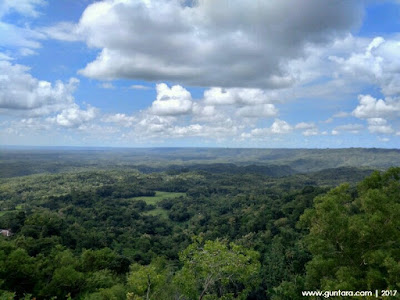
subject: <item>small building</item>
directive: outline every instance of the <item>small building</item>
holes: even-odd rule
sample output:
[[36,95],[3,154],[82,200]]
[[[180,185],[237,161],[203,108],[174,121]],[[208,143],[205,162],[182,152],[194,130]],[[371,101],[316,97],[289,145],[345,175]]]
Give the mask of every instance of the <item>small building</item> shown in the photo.
[[7,236],[8,237],[12,235],[12,234],[11,230],[5,229],[0,229],[0,234],[4,236]]

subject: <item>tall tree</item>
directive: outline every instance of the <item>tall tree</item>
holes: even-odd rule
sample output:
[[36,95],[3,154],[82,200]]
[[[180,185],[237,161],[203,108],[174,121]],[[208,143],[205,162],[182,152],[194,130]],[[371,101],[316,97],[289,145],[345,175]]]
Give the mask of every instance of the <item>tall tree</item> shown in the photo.
[[400,289],[400,172],[400,168],[392,168],[384,173],[376,172],[360,183],[356,192],[347,185],[342,185],[326,194],[315,199],[314,208],[307,210],[301,219],[301,224],[309,228],[310,232],[306,239],[309,249],[313,256],[312,260],[307,264],[306,287],[329,290],[351,290]]
[[251,290],[258,285],[260,266],[258,252],[243,247],[232,243],[229,244],[220,240],[212,241],[207,241],[203,243],[201,239],[195,239],[195,241],[184,250],[180,255],[180,259],[183,264],[183,268],[178,272],[175,278],[176,283],[182,294],[190,299],[245,299]]

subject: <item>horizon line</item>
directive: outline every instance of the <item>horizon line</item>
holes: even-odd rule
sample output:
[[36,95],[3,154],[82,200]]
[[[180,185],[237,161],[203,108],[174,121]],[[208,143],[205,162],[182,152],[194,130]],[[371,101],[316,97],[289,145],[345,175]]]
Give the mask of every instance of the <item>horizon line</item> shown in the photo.
[[202,146],[142,146],[79,146],[57,145],[0,145],[0,150],[5,149],[56,149],[54,150],[65,149],[106,149],[114,150],[123,149],[188,149],[214,149],[218,150],[225,149],[225,150],[230,149],[257,150],[324,150],[357,149],[371,149],[394,150],[400,150],[400,148],[370,147],[314,147],[310,148],[302,147],[274,147],[270,148],[264,147],[224,147],[210,146],[206,147]]

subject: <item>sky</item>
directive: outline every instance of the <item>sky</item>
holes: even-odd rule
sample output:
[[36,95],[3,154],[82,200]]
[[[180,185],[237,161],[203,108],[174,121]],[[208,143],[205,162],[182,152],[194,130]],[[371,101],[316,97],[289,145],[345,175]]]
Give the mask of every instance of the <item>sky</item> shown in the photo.
[[0,0],[0,145],[142,147],[250,147],[273,148],[334,148],[357,147],[400,148],[400,1],[332,0],[107,0],[100,1],[78,0]]

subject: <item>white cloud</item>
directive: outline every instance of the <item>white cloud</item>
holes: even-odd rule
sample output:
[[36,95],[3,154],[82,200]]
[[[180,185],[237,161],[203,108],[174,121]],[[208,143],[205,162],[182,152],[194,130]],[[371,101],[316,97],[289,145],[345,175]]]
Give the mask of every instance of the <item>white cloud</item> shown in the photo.
[[232,91],[234,90],[227,90],[222,88],[216,87],[208,89],[204,93],[204,100],[206,104],[215,105],[227,105],[234,104],[239,101],[237,101],[237,95]]
[[144,114],[133,127],[134,129],[128,136],[133,139],[140,140],[158,140],[166,138],[181,138],[196,137],[208,139],[219,139],[234,138],[239,133],[240,128],[230,122],[223,124],[201,124],[197,123],[187,124],[177,124],[178,119],[173,117],[157,116]]
[[204,103],[211,105],[229,105],[233,104],[240,105],[248,105],[267,104],[273,102],[277,102],[279,98],[277,91],[265,91],[260,89],[240,88],[228,88],[214,87],[209,89],[204,92]]
[[318,129],[316,128],[310,128],[312,129],[308,129],[302,132],[303,135],[306,136],[311,136],[318,135],[319,133]]
[[334,120],[334,118],[332,117],[329,118],[325,120],[319,122],[322,123],[328,124],[333,122]]
[[36,55],[37,53],[37,52],[29,48],[20,48],[18,51],[19,55],[22,56],[27,56]]
[[37,49],[41,47],[40,41],[46,37],[39,32],[38,32],[27,27],[19,27],[12,24],[5,23],[0,21],[0,37],[1,35],[0,43],[0,47],[15,48],[24,48],[26,52],[21,54],[28,54],[26,49]]
[[[260,89],[240,88],[228,88],[215,87],[205,90],[202,104],[209,107],[214,107],[213,109],[215,112],[215,107],[226,106],[226,107],[230,106],[236,116],[248,118],[273,117],[278,115],[278,110],[273,103],[272,105],[270,102],[276,102],[278,98],[276,91],[265,91]],[[224,108],[225,112],[228,108]]]
[[372,118],[386,117],[393,116],[399,114],[400,110],[400,101],[388,98],[388,99],[384,100],[375,98],[369,95],[359,95],[358,100],[359,98],[359,104],[352,113],[355,117],[363,119]]
[[270,129],[271,133],[276,134],[286,134],[291,132],[293,128],[287,122],[283,120],[277,119],[276,118],[273,124],[272,124]]
[[150,90],[151,88],[151,87],[143,85],[139,85],[135,84],[137,85],[132,85],[129,87],[130,89],[143,90]]
[[337,132],[335,133],[337,134],[341,131],[349,132],[355,134],[359,133],[364,127],[363,125],[359,124],[344,124],[346,125],[342,125],[335,127],[333,131]]
[[311,122],[311,123],[302,122],[300,123],[299,123],[295,125],[295,129],[312,129],[316,127],[315,123]]
[[366,75],[368,79],[374,79],[382,76],[382,63],[383,59],[382,57],[373,55],[372,51],[379,47],[385,40],[381,37],[375,37],[366,48],[364,52],[357,53],[353,53],[349,58],[345,59],[341,57],[331,56],[331,59],[339,64],[344,72],[352,74],[354,76],[360,76],[365,77]]
[[[41,47],[40,40],[44,39],[45,35],[35,30],[32,30],[26,21],[24,17],[38,17],[39,15],[37,8],[46,4],[46,1],[42,0],[2,0],[0,3],[0,47],[5,47],[13,52],[8,56],[26,56],[36,54],[36,52],[32,49],[37,49]],[[13,24],[7,22],[5,16],[12,13],[19,15],[17,18],[18,21],[14,21]],[[16,25],[18,24],[25,24],[23,25]]]
[[92,120],[96,117],[98,113],[97,109],[89,105],[86,110],[82,110],[78,105],[74,103],[69,107],[63,110],[58,114],[54,117],[47,118],[48,121],[56,124],[63,127],[77,127],[83,124]]
[[351,113],[340,111],[342,112],[339,112],[333,115],[333,118],[344,118],[349,116],[350,114]]
[[217,109],[215,106],[211,105],[205,105],[204,103],[198,102],[194,102],[193,105],[193,121],[197,122],[216,123],[226,122],[230,120],[230,118],[223,112]]
[[386,120],[382,118],[369,118],[368,120],[367,118],[368,125],[368,129],[371,133],[384,134],[390,134],[394,132],[393,128],[389,125],[387,124],[387,120]]
[[74,102],[73,94],[79,82],[77,78],[72,78],[66,83],[57,80],[54,84],[36,79],[28,72],[29,68],[25,66],[11,63],[7,61],[0,61],[0,108],[11,110],[24,110],[40,114],[41,112],[46,113],[62,109]]
[[0,18],[5,15],[12,12],[15,12],[22,15],[32,17],[37,17],[39,14],[38,10],[37,12],[37,7],[46,5],[46,1],[44,0],[2,0],[0,3]]
[[170,89],[165,83],[161,83],[156,85],[157,96],[156,100],[152,104],[151,108],[149,110],[152,114],[159,115],[168,115],[172,116],[177,115],[181,115],[191,113],[193,104],[192,99],[190,92],[183,88],[182,86],[178,85],[172,86]]
[[296,80],[286,68],[286,62],[302,56],[307,45],[323,45],[344,34],[361,23],[363,3],[359,1],[339,1],[332,5],[326,1],[312,0],[300,0],[295,2],[288,0],[254,1],[225,0],[219,1],[203,0],[190,2],[178,0],[110,0],[94,2],[87,7],[76,26],[63,24],[48,30],[55,39],[74,40],[78,34],[86,41],[87,45],[101,50],[99,56],[81,71],[83,75],[99,79],[134,78],[154,81],[165,80],[191,85],[206,86],[280,88],[294,84]]
[[170,129],[172,130],[169,131],[169,135],[174,137],[178,137],[197,136],[202,136],[203,134],[204,129],[202,125],[196,124],[189,124],[191,125],[180,127],[181,126],[176,126]]
[[304,122],[302,122],[297,124],[296,123],[295,129],[300,130],[305,130],[301,133],[305,136],[309,136],[318,135],[319,133],[319,131],[315,123],[313,122],[308,123]]
[[7,54],[5,53],[0,52],[0,61],[14,60],[13,59],[13,58]]
[[48,37],[54,39],[72,42],[79,41],[83,39],[80,35],[78,26],[76,24],[68,22],[61,22],[51,27],[47,27],[39,28],[39,31],[46,35]]
[[172,127],[177,118],[170,116],[161,116],[144,113],[141,117],[137,124],[136,130],[140,136],[149,136],[147,137],[161,136],[168,128]]
[[100,87],[106,89],[115,89],[115,86],[110,82],[104,82],[102,83],[101,83]]
[[386,143],[387,142],[391,141],[390,140],[389,138],[385,137],[381,138],[383,137],[378,137],[378,141],[379,140]]
[[136,121],[137,123],[137,118],[133,116],[127,116],[126,114],[118,113],[117,114],[111,115],[110,115],[103,117],[102,121],[108,123],[115,123],[121,126],[126,127],[131,127]]
[[273,104],[261,104],[257,105],[240,107],[236,112],[237,116],[251,118],[268,117],[272,117],[277,115],[278,111]]
[[249,132],[245,132],[241,133],[240,138],[242,140],[257,140],[261,141],[264,140],[273,135],[281,135],[288,134],[293,131],[293,127],[289,125],[286,121],[278,119],[276,119],[270,127],[260,128],[255,128],[253,129]]
[[398,53],[400,53],[400,43],[399,36],[395,36],[390,39],[386,40],[381,37],[375,37],[362,49],[355,49],[350,56],[346,57],[331,56],[331,59],[337,63],[343,73],[348,75],[358,81],[362,80],[370,84],[375,84],[379,86],[385,96],[392,96],[400,93],[400,63],[398,59]]

